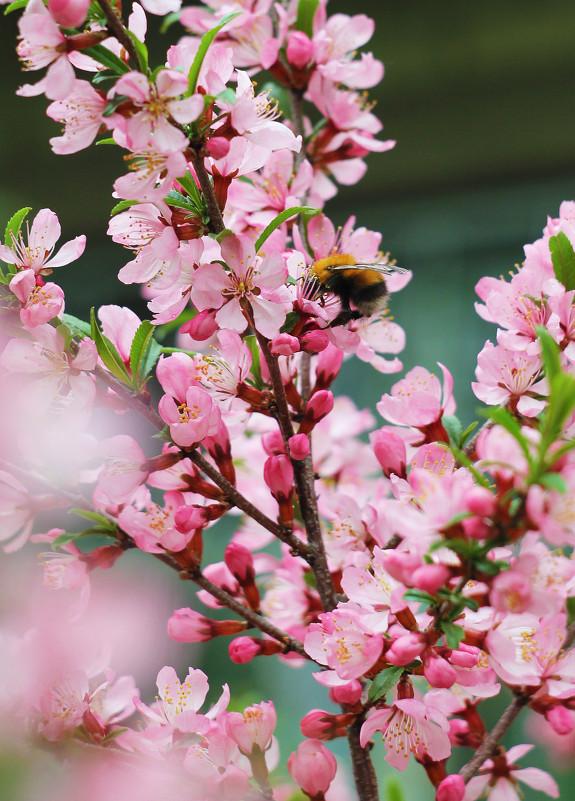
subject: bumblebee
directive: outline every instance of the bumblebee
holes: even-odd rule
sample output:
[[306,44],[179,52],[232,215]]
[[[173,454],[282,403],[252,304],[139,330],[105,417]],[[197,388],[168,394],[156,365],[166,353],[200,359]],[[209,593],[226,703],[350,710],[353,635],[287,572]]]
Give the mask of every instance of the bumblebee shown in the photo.
[[386,307],[389,294],[385,277],[394,273],[407,273],[408,270],[385,263],[374,264],[357,263],[351,254],[335,254],[314,262],[310,270],[311,276],[317,282],[320,293],[331,293],[340,299],[341,310],[331,323],[331,327],[343,325],[352,320],[371,316]]

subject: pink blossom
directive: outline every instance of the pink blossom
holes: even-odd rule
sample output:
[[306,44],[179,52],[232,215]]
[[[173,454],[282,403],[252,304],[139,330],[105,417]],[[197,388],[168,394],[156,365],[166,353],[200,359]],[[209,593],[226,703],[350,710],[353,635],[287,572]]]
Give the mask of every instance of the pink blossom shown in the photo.
[[287,277],[285,262],[279,254],[272,254],[261,261],[256,257],[252,240],[244,236],[226,236],[222,243],[222,257],[230,267],[228,272],[219,264],[204,265],[197,270],[191,296],[193,304],[201,311],[205,309],[218,309],[216,320],[220,326],[242,333],[248,324],[243,309],[251,309],[257,330],[268,338],[276,337],[285,319],[285,312],[277,289],[283,285]]
[[5,471],[0,471],[0,518],[2,525],[0,537],[1,541],[13,540],[4,546],[5,552],[11,552],[17,550],[25,544],[32,530],[34,519],[34,507],[33,500],[26,488],[17,478]]
[[567,465],[560,473],[566,485],[566,491],[549,490],[539,485],[532,485],[528,490],[526,506],[528,514],[533,526],[547,542],[555,546],[570,545],[574,543],[575,529],[575,465]]
[[313,47],[314,59],[320,74],[331,81],[344,84],[350,87],[366,89],[378,84],[383,76],[383,65],[370,54],[361,54],[361,61],[353,60],[356,51],[370,39],[374,30],[374,21],[362,13],[351,17],[345,14],[333,14],[313,37]]
[[517,789],[517,783],[521,782],[554,798],[559,798],[559,789],[553,778],[545,771],[533,767],[521,769],[514,763],[532,749],[533,745],[516,745],[494,760],[488,759],[479,770],[478,775],[471,778],[467,784],[464,801],[473,801],[485,793],[491,801],[519,801],[524,795]]
[[184,732],[196,732],[200,734],[205,734],[209,727],[209,721],[207,717],[198,713],[205,700],[209,687],[207,677],[201,670],[189,668],[188,673],[183,683],[181,683],[173,667],[165,666],[159,672],[157,678],[157,684],[159,699],[153,707],[149,707],[136,699],[136,706],[148,719],[161,726],[166,726]]
[[497,405],[510,404],[511,408],[528,417],[535,417],[544,407],[546,403],[535,396],[546,392],[545,384],[541,379],[541,363],[539,355],[530,355],[524,351],[512,351],[500,345],[495,346],[488,341],[478,356],[478,364],[476,370],[477,382],[472,382],[472,388],[476,396],[488,405]]
[[263,751],[267,750],[271,746],[273,732],[275,728],[277,720],[275,708],[272,701],[258,703],[246,708],[243,713],[235,712],[228,712],[226,718],[226,732],[238,745],[241,751],[249,756],[256,747]]
[[63,99],[72,91],[75,79],[74,70],[68,58],[69,54],[66,47],[66,38],[44,4],[41,0],[30,0],[18,23],[21,36],[17,51],[27,70],[36,70],[48,66],[48,70],[45,77],[35,85],[24,85],[18,93],[30,97],[44,92],[48,98],[54,100]]
[[131,505],[124,506],[118,515],[118,521],[123,530],[134,539],[136,544],[140,549],[149,553],[163,553],[167,550],[177,552],[183,550],[191,538],[191,534],[185,534],[177,529],[175,519],[176,511],[185,504],[184,496],[179,491],[167,491],[164,496],[164,507],[150,501],[141,512]]
[[61,136],[50,138],[50,144],[53,152],[59,155],[75,153],[90,146],[103,126],[108,127],[113,123],[111,118],[101,116],[107,105],[105,97],[93,87],[89,82],[81,80],[75,80],[72,89],[65,98],[57,100],[50,104],[46,110],[47,116],[58,122],[64,123],[64,131]]
[[337,762],[334,756],[319,740],[310,739],[303,742],[298,746],[297,751],[292,753],[288,758],[288,770],[293,780],[312,798],[327,791],[337,771]]
[[154,84],[150,84],[146,76],[141,73],[129,72],[119,78],[109,96],[124,95],[132,100],[137,111],[122,123],[128,148],[133,151],[143,150],[152,139],[156,148],[159,152],[167,154],[182,150],[185,146],[185,135],[167,120],[171,116],[179,125],[189,123],[196,119],[203,110],[204,102],[201,96],[195,95],[182,99],[177,99],[188,90],[188,81],[186,76],[175,70],[164,69],[159,71]]
[[[185,157],[180,150],[165,153],[160,150],[152,140],[127,157],[129,173],[118,178],[114,183],[114,189],[120,198],[142,202],[160,202],[170,190],[172,181],[186,172],[187,164]],[[126,145],[125,136],[116,128],[115,137],[121,145]],[[184,148],[185,142],[181,143]]]
[[426,755],[434,761],[445,759],[451,754],[451,746],[447,732],[449,727],[447,720],[440,711],[412,697],[394,701],[393,707],[374,711],[361,727],[360,742],[364,748],[376,731],[382,732],[387,754],[385,758],[392,767],[403,770],[407,767],[411,754],[421,756]]
[[20,319],[25,327],[32,328],[48,322],[55,317],[61,317],[64,310],[64,292],[60,287],[52,282],[38,284],[34,269],[26,268],[16,274],[11,280],[9,285],[11,290],[21,302]]
[[452,396],[453,379],[447,368],[440,364],[443,374],[443,389],[434,374],[421,367],[417,367],[408,372],[405,377],[398,382],[392,387],[391,394],[384,394],[377,406],[378,412],[389,421],[397,425],[406,425],[415,427],[421,430],[432,430],[440,421],[443,414],[452,414],[455,409],[455,402]]
[[441,781],[437,788],[435,799],[437,801],[463,801],[465,793],[465,783],[462,777],[458,774],[450,774]]
[[70,263],[80,257],[84,251],[86,243],[86,237],[82,235],[65,243],[56,255],[52,256],[57,241],[61,234],[61,229],[57,215],[49,209],[41,209],[36,216],[27,234],[27,245],[21,233],[17,241],[13,236],[11,248],[5,245],[0,245],[0,260],[10,264],[14,264],[19,269],[31,268],[36,274],[49,275],[53,269]]
[[132,437],[125,435],[118,435],[100,443],[100,452],[105,461],[98,477],[98,485],[101,491],[114,503],[128,502],[136,489],[146,480],[148,473],[146,457],[138,444]]
[[181,447],[194,447],[206,437],[216,434],[219,428],[221,417],[221,412],[207,392],[200,388],[192,386],[188,388],[184,402],[177,404],[175,399],[170,395],[163,395],[158,405],[158,410],[163,420],[170,426],[170,434],[174,442]]

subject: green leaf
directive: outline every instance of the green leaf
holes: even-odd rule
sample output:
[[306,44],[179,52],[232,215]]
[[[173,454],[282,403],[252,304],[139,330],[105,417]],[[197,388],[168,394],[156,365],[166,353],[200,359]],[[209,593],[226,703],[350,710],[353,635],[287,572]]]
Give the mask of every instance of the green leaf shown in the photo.
[[228,14],[222,18],[219,24],[205,34],[202,38],[197,52],[188,74],[188,90],[185,96],[189,96],[195,93],[199,74],[203,61],[212,42],[221,29],[240,14],[243,12],[237,11]]
[[478,421],[474,421],[463,431],[460,437],[459,444],[459,448],[463,448],[468,438],[478,425]]
[[93,306],[90,313],[91,325],[91,337],[95,342],[99,356],[112,374],[121,381],[129,386],[133,386],[132,380],[121,357],[113,343],[101,333],[100,329],[96,320]]
[[398,779],[394,776],[387,776],[384,785],[384,795],[385,801],[406,801],[403,789]]
[[575,289],[575,254],[569,238],[562,232],[557,233],[559,234],[550,237],[549,244],[553,266],[556,278],[564,285],[567,291]]
[[179,11],[171,12],[166,15],[163,19],[160,28],[160,33],[164,34],[174,24],[179,21],[181,14],[181,10]]
[[72,542],[80,537],[82,533],[68,533],[64,533],[59,535],[54,538],[51,544],[52,550],[55,550]]
[[561,365],[559,347],[547,329],[541,326],[537,326],[536,332],[540,342],[542,359],[546,374],[550,380],[561,372]]
[[450,442],[455,445],[458,445],[461,437],[462,427],[460,420],[454,415],[443,415],[441,420],[448,434]]
[[280,330],[280,333],[289,333],[301,317],[298,312],[291,311],[286,315],[286,319]]
[[7,15],[13,11],[18,10],[27,6],[29,0],[15,0],[11,3],[5,8],[4,14]]
[[291,217],[298,214],[304,214],[309,217],[314,216],[320,213],[320,210],[307,206],[296,207],[292,207],[283,211],[273,220],[266,227],[255,243],[256,254],[258,252],[269,237],[281,224]]
[[137,53],[140,70],[143,74],[148,74],[148,50],[145,44],[130,30],[126,28],[126,31],[132,40]]
[[375,677],[370,686],[368,694],[369,701],[373,703],[386,694],[396,685],[405,669],[405,666],[395,666],[383,670]]
[[140,325],[136,331],[130,349],[130,368],[134,381],[139,384],[139,371],[141,363],[149,346],[155,327],[150,321],[145,320]]
[[256,337],[253,335],[246,337],[246,343],[250,349],[252,357],[251,373],[258,387],[263,384],[261,373],[260,352]]
[[81,51],[90,56],[117,75],[121,75],[130,71],[129,66],[111,51],[102,45],[96,45]]
[[85,321],[66,313],[64,313],[62,317],[62,322],[71,330],[73,334],[82,338],[86,336],[91,337],[91,325]]
[[115,524],[99,513],[84,509],[78,508],[72,508],[68,511],[95,523],[100,527],[111,531],[115,531]]
[[217,95],[217,99],[218,99],[226,103],[233,104],[236,100],[236,94],[234,90],[228,87]]
[[127,100],[129,99],[127,95],[115,94],[109,101],[105,108],[102,112],[102,117],[108,117],[115,113],[118,107]]
[[315,14],[319,4],[319,0],[299,0],[297,11],[296,24],[296,29],[303,32],[311,39],[313,35],[313,22]]
[[416,589],[410,589],[405,592],[403,596],[405,600],[411,600],[428,604],[434,604],[438,601],[434,596],[424,591]]
[[122,200],[113,207],[110,213],[110,216],[113,216],[117,214],[130,208],[138,203],[138,201],[130,200]]
[[131,348],[130,355],[130,365],[133,378],[137,388],[141,388],[144,384],[151,371],[159,358],[163,350],[161,346],[153,337],[156,327],[148,321],[144,321],[136,332]]
[[462,639],[464,638],[465,634],[463,627],[447,621],[440,621],[440,628],[444,633],[446,642],[449,648],[453,650],[457,650]]
[[13,215],[7,223],[5,230],[4,241],[5,246],[10,247],[12,246],[12,237],[18,239],[23,221],[27,215],[31,211],[31,207],[23,207]]
[[501,564],[493,561],[487,558],[481,558],[483,559],[478,559],[474,562],[474,566],[476,570],[486,575],[490,576],[494,576],[498,575],[501,571]]
[[533,458],[530,451],[528,441],[521,431],[521,427],[515,417],[506,409],[502,407],[498,407],[487,411],[487,416],[495,423],[506,429],[516,440],[520,446],[529,463],[533,464]]
[[543,486],[551,490],[553,490],[562,494],[566,494],[568,489],[565,479],[559,473],[546,473],[539,477],[538,483]]
[[571,596],[568,597],[566,602],[567,616],[567,622],[569,626],[575,619],[575,597]]

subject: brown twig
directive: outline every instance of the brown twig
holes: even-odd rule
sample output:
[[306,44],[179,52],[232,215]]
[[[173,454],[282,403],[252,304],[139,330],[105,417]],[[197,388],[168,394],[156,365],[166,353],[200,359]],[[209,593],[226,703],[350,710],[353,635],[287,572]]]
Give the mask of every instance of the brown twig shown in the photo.
[[113,35],[127,52],[136,67],[139,69],[140,65],[138,54],[133,41],[127,32],[123,22],[118,12],[111,4],[108,0],[98,0],[99,4],[103,11],[106,18],[108,28]]
[[491,757],[498,746],[500,741],[508,730],[522,709],[528,704],[529,696],[522,693],[518,693],[502,715],[497,723],[478,749],[472,759],[459,771],[466,784],[477,773],[485,761]]
[[202,157],[201,157],[193,147],[190,149],[192,162],[203,194],[206,200],[212,231],[215,234],[221,233],[225,228],[222,212],[219,205],[211,182]]

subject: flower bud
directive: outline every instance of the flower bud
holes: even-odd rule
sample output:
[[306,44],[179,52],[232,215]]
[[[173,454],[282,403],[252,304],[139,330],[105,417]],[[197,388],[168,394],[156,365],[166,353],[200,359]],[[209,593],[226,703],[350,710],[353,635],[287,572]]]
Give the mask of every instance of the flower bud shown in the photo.
[[336,715],[320,709],[312,709],[301,719],[300,728],[304,737],[315,738],[325,741],[333,739],[337,737],[345,736],[347,727],[355,720],[356,715],[348,713]]
[[247,621],[233,620],[212,620],[189,608],[182,608],[175,611],[168,621],[168,636],[178,642],[203,642],[218,636],[237,634],[246,630],[248,626]]
[[545,717],[557,734],[563,735],[571,733],[574,727],[573,713],[562,706],[553,706],[545,712]]
[[50,0],[48,7],[50,13],[53,19],[60,25],[65,28],[76,28],[82,25],[86,18],[90,0]]
[[310,739],[301,743],[296,751],[289,756],[287,764],[288,770],[292,778],[310,798],[322,797],[329,787],[337,772],[337,761],[331,752],[317,739]]
[[303,69],[311,60],[313,56],[313,43],[305,33],[301,31],[294,31],[289,34],[286,52],[288,63],[297,69]]
[[407,665],[423,652],[425,648],[425,644],[417,634],[409,633],[398,637],[393,643],[385,655],[385,659],[392,664],[397,665]]
[[280,454],[285,454],[285,450],[284,441],[280,431],[278,429],[266,434],[262,438],[262,444],[265,451],[268,456],[274,456]]
[[301,460],[310,454],[310,445],[309,440],[306,434],[295,434],[288,440],[290,457],[296,460]]
[[343,360],[343,352],[331,342],[326,348],[322,350],[318,357],[318,362],[316,372],[316,383],[314,389],[316,392],[322,389],[325,389],[331,385],[337,376],[341,367]]
[[230,143],[227,138],[214,136],[209,138],[206,143],[207,150],[211,157],[215,159],[219,159],[224,158],[228,154],[230,147]]
[[431,594],[435,594],[446,582],[450,575],[450,570],[446,565],[434,563],[423,565],[415,570],[413,574],[411,583],[413,587],[422,590]]
[[215,319],[215,314],[208,310],[204,310],[195,315],[193,319],[184,323],[180,329],[180,333],[189,335],[193,339],[197,341],[204,341],[208,339],[217,331],[219,327]]
[[357,679],[353,679],[346,684],[332,687],[329,692],[330,698],[335,702],[347,706],[353,706],[361,699],[362,689],[361,683]]
[[448,689],[456,682],[457,674],[453,666],[448,663],[445,659],[432,655],[429,659],[424,661],[424,676],[432,687]]
[[332,411],[334,405],[333,392],[323,389],[314,393],[307,403],[303,419],[300,425],[298,433],[309,434],[318,422]]
[[237,664],[246,664],[259,655],[272,655],[282,653],[284,649],[278,641],[246,636],[236,637],[230,644],[228,650],[231,661]]
[[437,788],[435,797],[436,801],[462,801],[465,794],[465,784],[463,778],[458,774],[452,774],[443,779]]
[[326,349],[330,343],[327,334],[322,329],[316,329],[305,334],[301,339],[301,347],[305,352],[312,353],[318,353]]
[[286,333],[281,333],[280,335],[270,342],[269,348],[272,354],[276,356],[289,356],[297,353],[300,349],[300,344],[298,339]]
[[382,468],[384,475],[388,478],[392,473],[403,478],[406,476],[406,467],[407,459],[405,443],[403,439],[392,427],[386,426],[374,433],[370,440],[376,457]]

